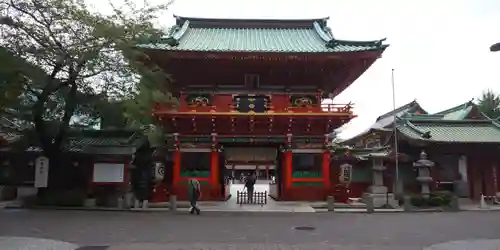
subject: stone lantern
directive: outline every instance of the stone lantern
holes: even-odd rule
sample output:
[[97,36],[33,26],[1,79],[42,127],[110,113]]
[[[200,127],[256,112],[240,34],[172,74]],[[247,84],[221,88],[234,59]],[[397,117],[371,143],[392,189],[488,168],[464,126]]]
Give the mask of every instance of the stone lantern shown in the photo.
[[384,184],[383,177],[383,173],[386,169],[386,166],[384,164],[383,157],[376,156],[376,154],[372,154],[372,185],[368,188],[368,192],[363,194],[363,199],[370,199],[376,209],[385,206],[383,205],[388,205],[394,208],[398,206],[393,193],[388,193],[388,189]]
[[423,150],[420,155],[420,159],[418,161],[414,162],[413,166],[418,169],[418,177],[415,179],[419,182],[421,186],[421,193],[422,197],[427,198],[429,198],[430,193],[430,189],[429,185],[433,180],[430,174],[430,172],[431,168],[435,166],[435,163],[427,159],[427,155]]

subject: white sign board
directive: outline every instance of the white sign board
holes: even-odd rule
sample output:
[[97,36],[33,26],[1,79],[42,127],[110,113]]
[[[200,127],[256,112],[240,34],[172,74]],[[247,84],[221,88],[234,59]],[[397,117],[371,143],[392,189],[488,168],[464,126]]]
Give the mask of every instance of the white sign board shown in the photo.
[[352,175],[352,165],[348,164],[342,164],[340,167],[340,174],[339,178],[340,182],[348,183],[351,181]]
[[35,178],[34,187],[37,188],[43,188],[48,186],[49,168],[49,160],[47,157],[41,156],[36,159],[35,166]]
[[94,183],[122,183],[124,180],[124,164],[106,163],[96,163],[95,165],[94,163],[93,175],[93,179],[92,179]]

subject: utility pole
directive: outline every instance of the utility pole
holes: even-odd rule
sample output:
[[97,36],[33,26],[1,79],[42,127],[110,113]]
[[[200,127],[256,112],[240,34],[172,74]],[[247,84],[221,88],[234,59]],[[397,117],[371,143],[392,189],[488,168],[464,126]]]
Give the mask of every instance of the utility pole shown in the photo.
[[396,180],[394,193],[399,195],[399,161],[398,157],[399,155],[398,151],[399,151],[398,145],[397,126],[397,115],[395,111],[396,111],[396,99],[395,86],[394,73],[394,69],[392,69],[391,74],[392,93],[393,97],[393,134],[394,142],[395,162],[395,180]]

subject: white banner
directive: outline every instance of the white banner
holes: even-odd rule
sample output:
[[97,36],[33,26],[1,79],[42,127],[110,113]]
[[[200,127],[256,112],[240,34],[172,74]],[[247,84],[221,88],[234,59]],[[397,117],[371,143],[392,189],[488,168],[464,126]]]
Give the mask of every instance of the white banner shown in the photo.
[[47,157],[41,156],[36,159],[35,168],[35,178],[34,187],[37,188],[43,188],[48,186],[49,168],[49,160]]

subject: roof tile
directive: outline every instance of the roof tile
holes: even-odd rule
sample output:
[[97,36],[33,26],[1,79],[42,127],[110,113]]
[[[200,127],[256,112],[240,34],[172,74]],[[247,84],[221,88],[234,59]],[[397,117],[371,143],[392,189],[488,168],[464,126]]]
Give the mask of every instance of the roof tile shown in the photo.
[[[388,46],[382,44],[382,40],[378,41],[346,41],[334,39],[328,30],[317,22],[311,21],[310,28],[288,28],[285,26],[281,28],[268,28],[258,27],[254,28],[242,27],[229,28],[227,27],[191,27],[187,19],[182,26],[177,26],[168,36],[155,43],[138,45],[138,47],[152,49],[183,51],[238,52],[306,52],[310,53],[329,52],[348,52],[371,51],[377,51],[385,49]],[[215,22],[231,22],[230,20],[220,21]]]
[[500,127],[496,124],[490,121],[482,120],[483,121],[464,120],[460,121],[426,120],[415,120],[409,121],[407,120],[398,125],[398,131],[413,139],[441,142],[481,143],[500,143]]

